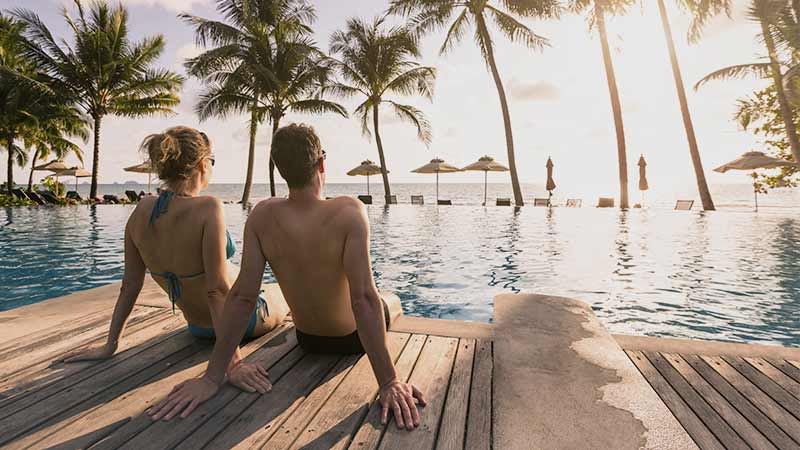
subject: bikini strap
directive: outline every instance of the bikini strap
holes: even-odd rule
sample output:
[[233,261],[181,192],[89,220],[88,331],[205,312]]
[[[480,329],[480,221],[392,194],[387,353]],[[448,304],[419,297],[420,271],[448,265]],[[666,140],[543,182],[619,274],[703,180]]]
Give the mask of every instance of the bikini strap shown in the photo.
[[158,217],[167,212],[168,205],[170,201],[173,197],[174,193],[170,191],[162,191],[159,195],[151,213],[149,223],[151,226]]
[[172,311],[175,315],[175,306],[176,302],[181,296],[181,287],[180,278],[172,272],[164,272],[162,273],[152,273],[152,275],[160,276],[166,280],[168,285],[168,291],[167,293],[172,305]]

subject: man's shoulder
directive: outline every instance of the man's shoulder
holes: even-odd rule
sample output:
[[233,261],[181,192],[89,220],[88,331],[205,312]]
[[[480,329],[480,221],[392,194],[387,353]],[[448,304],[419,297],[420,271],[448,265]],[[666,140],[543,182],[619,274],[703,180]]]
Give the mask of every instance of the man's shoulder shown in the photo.
[[276,206],[287,201],[287,199],[278,197],[271,197],[258,201],[252,209],[249,216],[250,218],[257,217],[269,212],[271,210]]

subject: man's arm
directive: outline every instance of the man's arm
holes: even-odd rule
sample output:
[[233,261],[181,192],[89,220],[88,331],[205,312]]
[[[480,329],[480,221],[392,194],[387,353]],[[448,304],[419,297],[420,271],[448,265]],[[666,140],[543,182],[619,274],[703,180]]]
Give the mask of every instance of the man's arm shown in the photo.
[[386,330],[381,299],[373,278],[369,250],[369,224],[364,206],[359,203],[353,206],[358,212],[348,219],[343,257],[343,263],[349,285],[352,308],[359,336],[380,387],[380,400],[383,407],[382,422],[388,422],[388,409],[392,409],[397,426],[411,429],[419,425],[419,415],[415,402],[415,398],[424,404],[424,397],[415,387],[399,381],[386,344]]

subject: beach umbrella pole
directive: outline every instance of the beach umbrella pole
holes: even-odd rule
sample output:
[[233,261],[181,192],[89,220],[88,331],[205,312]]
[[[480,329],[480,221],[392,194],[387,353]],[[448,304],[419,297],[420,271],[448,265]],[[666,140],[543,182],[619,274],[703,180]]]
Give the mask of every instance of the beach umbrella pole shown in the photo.
[[483,206],[486,206],[487,202],[487,186],[488,174],[488,170],[485,170],[484,172],[485,176],[485,180],[484,185],[485,189],[484,190],[484,199]]
[[367,195],[370,195],[370,177],[371,176],[367,175]]
[[436,175],[436,196],[437,204],[438,206],[439,194],[439,173],[437,170]]

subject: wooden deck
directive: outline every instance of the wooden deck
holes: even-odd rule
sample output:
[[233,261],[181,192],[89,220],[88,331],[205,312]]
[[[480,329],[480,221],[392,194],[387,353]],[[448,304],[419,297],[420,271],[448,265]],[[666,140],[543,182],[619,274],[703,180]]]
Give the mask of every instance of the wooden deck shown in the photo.
[[796,350],[771,347],[646,338],[618,337],[620,343],[630,358],[701,449],[800,449],[800,362],[789,359],[800,356]]

